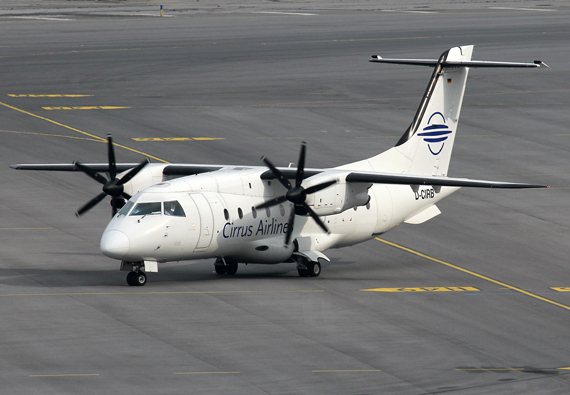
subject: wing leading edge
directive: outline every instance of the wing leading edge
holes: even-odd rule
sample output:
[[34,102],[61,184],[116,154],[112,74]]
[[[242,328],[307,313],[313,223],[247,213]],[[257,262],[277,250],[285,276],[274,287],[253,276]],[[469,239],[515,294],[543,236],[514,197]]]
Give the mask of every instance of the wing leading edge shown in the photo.
[[463,178],[420,176],[400,174],[393,174],[374,172],[350,172],[346,177],[346,182],[371,183],[405,185],[423,185],[436,186],[459,187],[491,188],[512,189],[543,188],[548,188],[548,186],[535,184],[495,181],[483,180],[478,180]]

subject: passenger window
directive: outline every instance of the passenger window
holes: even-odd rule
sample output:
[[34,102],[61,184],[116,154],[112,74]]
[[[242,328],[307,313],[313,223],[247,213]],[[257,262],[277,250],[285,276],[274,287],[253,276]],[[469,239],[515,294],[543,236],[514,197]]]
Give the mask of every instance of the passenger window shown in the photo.
[[284,216],[285,214],[285,210],[284,206],[280,204],[279,207],[281,216]]
[[266,215],[269,219],[271,213],[270,212],[270,208],[268,207],[266,207]]
[[226,221],[229,221],[229,213],[227,209],[224,209],[224,217]]
[[255,207],[250,208],[252,209],[252,215],[254,219],[257,218],[257,211]]
[[161,215],[161,202],[150,202],[148,203],[138,203],[131,212],[130,215],[131,216],[157,215]]
[[241,220],[243,217],[243,212],[241,208],[238,208],[238,215]]
[[185,217],[185,213],[182,207],[178,201],[165,201],[164,204],[164,214],[170,216]]
[[119,215],[123,215],[126,216],[131,209],[134,205],[135,204],[131,201],[128,201],[118,212]]

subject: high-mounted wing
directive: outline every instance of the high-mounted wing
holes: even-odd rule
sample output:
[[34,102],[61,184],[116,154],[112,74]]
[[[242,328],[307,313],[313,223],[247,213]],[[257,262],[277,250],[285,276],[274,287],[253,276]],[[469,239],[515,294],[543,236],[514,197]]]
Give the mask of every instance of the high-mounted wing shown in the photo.
[[463,178],[440,177],[382,173],[378,172],[350,172],[346,177],[346,182],[371,183],[405,185],[422,185],[437,186],[460,187],[490,188],[513,189],[538,188],[548,188],[548,186],[535,184],[507,182],[498,181],[478,180]]

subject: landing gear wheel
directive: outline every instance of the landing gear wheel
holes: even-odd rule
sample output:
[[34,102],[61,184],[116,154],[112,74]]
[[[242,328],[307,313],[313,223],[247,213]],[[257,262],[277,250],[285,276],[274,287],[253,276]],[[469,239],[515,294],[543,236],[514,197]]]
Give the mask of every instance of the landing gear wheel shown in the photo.
[[226,262],[225,269],[227,274],[230,275],[234,275],[237,273],[238,267],[238,262],[232,261],[228,261],[230,262]]
[[320,275],[321,271],[321,265],[319,262],[305,261],[303,263],[299,264],[297,268],[299,276],[302,277],[317,277]]
[[318,262],[311,262],[306,266],[308,266],[308,270],[310,278],[311,277],[317,277],[320,275],[321,271],[321,264]]
[[141,271],[133,271],[128,273],[127,278],[127,282],[129,286],[143,286],[145,285],[147,281],[147,277],[145,273]]
[[226,266],[223,264],[215,264],[214,267],[216,274],[221,275],[227,274],[226,273]]

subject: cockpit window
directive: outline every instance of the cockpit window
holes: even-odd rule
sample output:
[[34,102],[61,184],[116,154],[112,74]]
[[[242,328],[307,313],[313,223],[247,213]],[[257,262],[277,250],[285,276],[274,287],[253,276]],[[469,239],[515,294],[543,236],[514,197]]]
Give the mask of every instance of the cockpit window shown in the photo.
[[135,204],[131,201],[129,201],[118,211],[118,215],[124,215],[126,216],[131,209],[134,205]]
[[172,216],[185,217],[185,213],[182,207],[178,201],[165,201],[164,204],[164,214],[170,216]]
[[149,202],[147,203],[138,203],[130,213],[129,215],[132,216],[155,215],[161,215],[161,202]]

